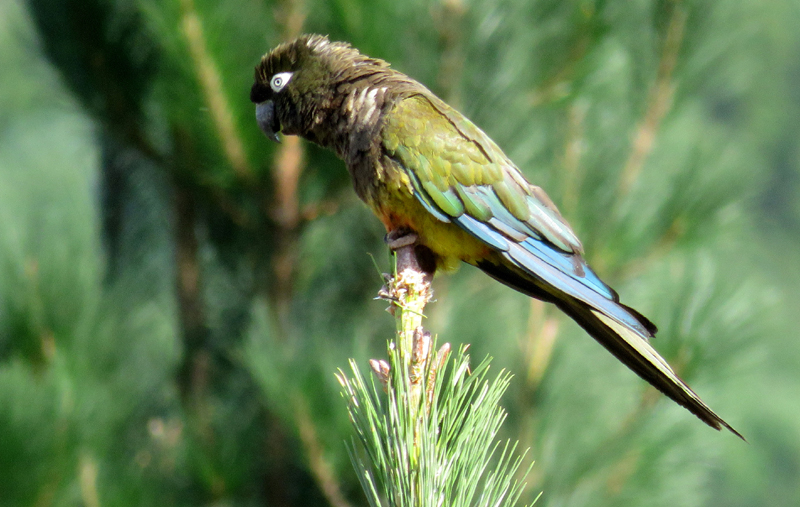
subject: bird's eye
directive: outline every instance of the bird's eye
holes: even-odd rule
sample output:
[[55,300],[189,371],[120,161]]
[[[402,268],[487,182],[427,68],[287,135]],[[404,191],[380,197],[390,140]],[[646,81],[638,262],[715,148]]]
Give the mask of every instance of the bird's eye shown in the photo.
[[281,72],[273,76],[270,82],[270,86],[273,91],[277,93],[283,89],[290,80],[292,76],[292,72]]

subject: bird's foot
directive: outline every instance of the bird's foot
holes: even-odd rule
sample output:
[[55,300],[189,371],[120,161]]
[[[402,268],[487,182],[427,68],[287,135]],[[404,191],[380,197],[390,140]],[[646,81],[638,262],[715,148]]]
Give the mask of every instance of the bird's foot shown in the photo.
[[396,251],[402,248],[414,245],[418,243],[419,237],[415,232],[403,228],[399,229],[395,229],[386,234],[384,240],[387,245],[392,251]]
[[400,273],[407,268],[424,273],[428,284],[432,280],[437,264],[436,257],[430,249],[420,243],[418,234],[412,230],[407,228],[397,228],[389,232],[384,239],[388,247],[396,256],[396,263],[397,273]]

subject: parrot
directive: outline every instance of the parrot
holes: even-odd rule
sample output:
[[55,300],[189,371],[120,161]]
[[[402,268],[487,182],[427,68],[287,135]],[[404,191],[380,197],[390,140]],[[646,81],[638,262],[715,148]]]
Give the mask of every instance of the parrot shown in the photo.
[[299,136],[334,152],[346,163],[356,193],[385,225],[389,247],[412,242],[425,248],[430,271],[447,270],[463,262],[473,265],[500,282],[528,296],[554,304],[636,374],[710,426],[721,431],[722,426],[744,440],[743,436],[706,405],[649,343],[658,329],[648,318],[620,302],[619,296],[587,265],[580,240],[543,189],[528,182],[520,170],[482,130],[417,81],[396,70],[385,61],[364,55],[348,43],[331,41],[327,36],[308,34],[283,43],[266,53],[257,65],[249,99],[255,104],[257,124],[268,138],[280,143],[279,133]]

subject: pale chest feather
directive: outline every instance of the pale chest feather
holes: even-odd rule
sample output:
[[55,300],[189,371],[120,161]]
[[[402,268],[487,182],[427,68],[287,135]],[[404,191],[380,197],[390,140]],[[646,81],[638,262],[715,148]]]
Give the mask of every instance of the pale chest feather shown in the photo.
[[386,197],[385,192],[393,195],[399,192],[411,197],[411,186],[407,175],[387,158],[383,149],[382,132],[385,117],[392,109],[397,99],[380,81],[376,85],[346,88],[342,91],[345,97],[340,104],[335,123],[335,140],[333,148],[345,162],[352,178],[357,195],[368,204]]

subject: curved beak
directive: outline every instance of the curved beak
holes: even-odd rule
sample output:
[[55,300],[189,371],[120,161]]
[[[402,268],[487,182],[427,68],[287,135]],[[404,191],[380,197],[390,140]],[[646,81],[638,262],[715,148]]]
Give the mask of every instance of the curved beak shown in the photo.
[[268,138],[276,142],[280,143],[280,140],[277,134],[280,130],[280,124],[275,113],[275,106],[273,100],[267,100],[256,105],[256,118],[260,128]]

